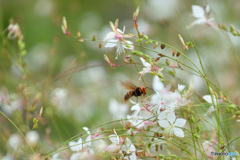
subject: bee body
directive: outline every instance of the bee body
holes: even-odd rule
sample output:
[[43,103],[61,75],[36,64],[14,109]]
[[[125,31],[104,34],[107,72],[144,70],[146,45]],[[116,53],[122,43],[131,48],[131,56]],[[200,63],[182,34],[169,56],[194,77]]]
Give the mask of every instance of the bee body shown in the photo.
[[126,89],[130,89],[130,91],[129,91],[125,94],[124,99],[125,102],[133,96],[137,97],[143,95],[145,95],[147,92],[146,87],[142,86],[141,87],[137,87],[130,82],[122,82],[122,84]]

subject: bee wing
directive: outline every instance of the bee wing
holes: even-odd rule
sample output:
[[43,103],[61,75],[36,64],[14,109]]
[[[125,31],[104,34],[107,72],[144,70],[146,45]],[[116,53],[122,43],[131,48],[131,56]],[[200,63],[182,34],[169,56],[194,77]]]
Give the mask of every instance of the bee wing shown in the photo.
[[124,81],[126,82],[121,81],[122,86],[126,89],[129,90],[134,90],[138,87],[136,86],[130,82],[128,81]]

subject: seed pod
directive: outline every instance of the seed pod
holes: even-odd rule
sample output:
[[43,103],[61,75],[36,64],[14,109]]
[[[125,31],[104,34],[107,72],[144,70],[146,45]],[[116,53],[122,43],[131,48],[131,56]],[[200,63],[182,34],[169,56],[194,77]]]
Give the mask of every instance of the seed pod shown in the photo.
[[158,54],[160,57],[164,57],[164,55],[160,53]]
[[156,42],[153,47],[154,50],[158,45],[158,42]]
[[164,49],[165,48],[165,44],[161,44],[161,49]]
[[174,57],[176,53],[176,50],[173,50],[172,55]]
[[102,43],[101,41],[99,44],[99,48],[101,48],[103,44]]
[[178,62],[178,67],[183,70],[181,66],[181,63]]
[[180,52],[177,52],[176,56],[179,57],[180,56]]

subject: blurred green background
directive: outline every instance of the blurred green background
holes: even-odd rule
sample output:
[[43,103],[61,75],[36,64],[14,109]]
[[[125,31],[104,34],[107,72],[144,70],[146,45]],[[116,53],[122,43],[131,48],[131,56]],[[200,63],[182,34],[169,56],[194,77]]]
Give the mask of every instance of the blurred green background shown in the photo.
[[[77,31],[81,31],[81,36],[87,39],[91,39],[92,35],[96,35],[97,40],[103,40],[110,28],[109,21],[115,21],[118,17],[120,30],[126,25],[126,33],[137,34],[132,25],[132,16],[137,7],[140,6],[139,25],[140,31],[152,38],[169,44],[177,48],[182,48],[177,34],[181,34],[185,41],[191,41],[181,20],[181,17],[187,25],[196,19],[192,15],[191,8],[192,4],[203,6],[209,4],[212,11],[210,17],[214,18],[216,23],[222,23],[228,25],[233,24],[236,28],[240,29],[240,4],[240,0],[220,1],[196,1],[184,0],[180,1],[174,0],[167,2],[163,0],[135,0],[131,1],[123,0],[94,0],[90,1],[82,0],[59,1],[55,0],[0,0],[0,30],[5,31],[11,19],[20,26],[28,54],[22,59],[26,64],[25,74],[18,63],[18,52],[17,41],[7,39],[7,32],[1,33],[0,60],[0,95],[2,99],[8,99],[8,107],[13,108],[5,113],[4,106],[6,101],[0,105],[1,110],[12,119],[25,135],[33,126],[32,119],[39,115],[40,107],[43,106],[43,115],[36,130],[39,134],[41,141],[36,147],[37,152],[44,153],[71,137],[81,132],[83,126],[92,127],[114,119],[113,115],[109,110],[109,100],[114,99],[123,104],[123,97],[126,91],[118,84],[122,80],[129,80],[137,85],[144,85],[138,80],[139,76],[133,65],[127,65],[117,68],[111,68],[105,65],[69,72],[70,68],[101,63],[106,63],[102,54],[107,54],[111,60],[117,64],[123,64],[121,56],[119,61],[114,60],[116,51],[104,48],[98,49],[98,42],[79,42],[74,38],[64,35],[61,30],[62,16],[66,16],[69,31],[76,35]],[[240,59],[239,55],[240,43],[239,38],[217,29],[204,25],[198,25],[189,30],[197,45],[208,76],[228,95],[233,102],[239,104],[240,87],[239,83]],[[9,137],[17,131],[4,117],[0,115],[0,157],[12,152],[9,146]],[[203,80],[179,70],[176,77],[181,82],[188,85],[193,79],[196,92],[201,95],[207,94],[207,89]],[[30,106],[37,94],[41,95],[34,109],[26,114],[26,100]],[[199,65],[194,49],[186,51],[187,56]],[[151,88],[152,75],[145,75],[147,83]],[[24,93],[18,92],[19,86],[26,85]],[[158,49],[158,51],[170,55],[171,51]],[[46,140],[46,134],[49,134],[51,143]],[[61,78],[53,78],[63,72]],[[139,65],[140,71],[143,66]],[[178,58],[184,61],[183,57]],[[149,48],[154,47],[150,44]],[[26,79],[22,80],[24,75]]]

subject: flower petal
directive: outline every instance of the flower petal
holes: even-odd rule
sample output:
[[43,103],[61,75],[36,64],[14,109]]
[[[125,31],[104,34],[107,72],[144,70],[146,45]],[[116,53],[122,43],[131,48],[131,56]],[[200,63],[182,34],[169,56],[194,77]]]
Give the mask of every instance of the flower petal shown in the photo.
[[143,65],[147,68],[150,68],[151,66],[151,64],[147,62],[146,61],[144,58],[140,57],[140,61],[141,60]]
[[159,125],[164,128],[166,128],[170,126],[169,122],[166,120],[162,120],[158,121]]
[[106,43],[105,47],[113,48],[113,47],[117,46],[117,44],[118,40],[109,40],[107,44]]
[[111,39],[115,39],[115,33],[113,32],[109,32],[104,39],[104,42],[109,41]]
[[173,131],[174,129],[174,134],[178,137],[184,137],[184,133],[182,129],[178,128],[174,128]]
[[159,92],[164,89],[164,85],[163,84],[160,80],[158,76],[154,76],[153,81],[153,88],[154,90]]
[[192,12],[194,17],[199,18],[203,18],[204,16],[204,11],[203,7],[196,5],[192,5]]
[[174,112],[171,112],[167,113],[166,111],[167,119],[170,123],[171,124],[173,124],[174,120],[175,122],[176,117]]
[[182,118],[179,118],[175,121],[174,126],[180,127],[182,127],[186,124],[186,120]]
[[208,103],[212,103],[212,100],[210,95],[207,95],[203,96],[203,99],[207,101]]
[[183,85],[178,84],[178,91],[180,91],[180,92],[187,86]]

